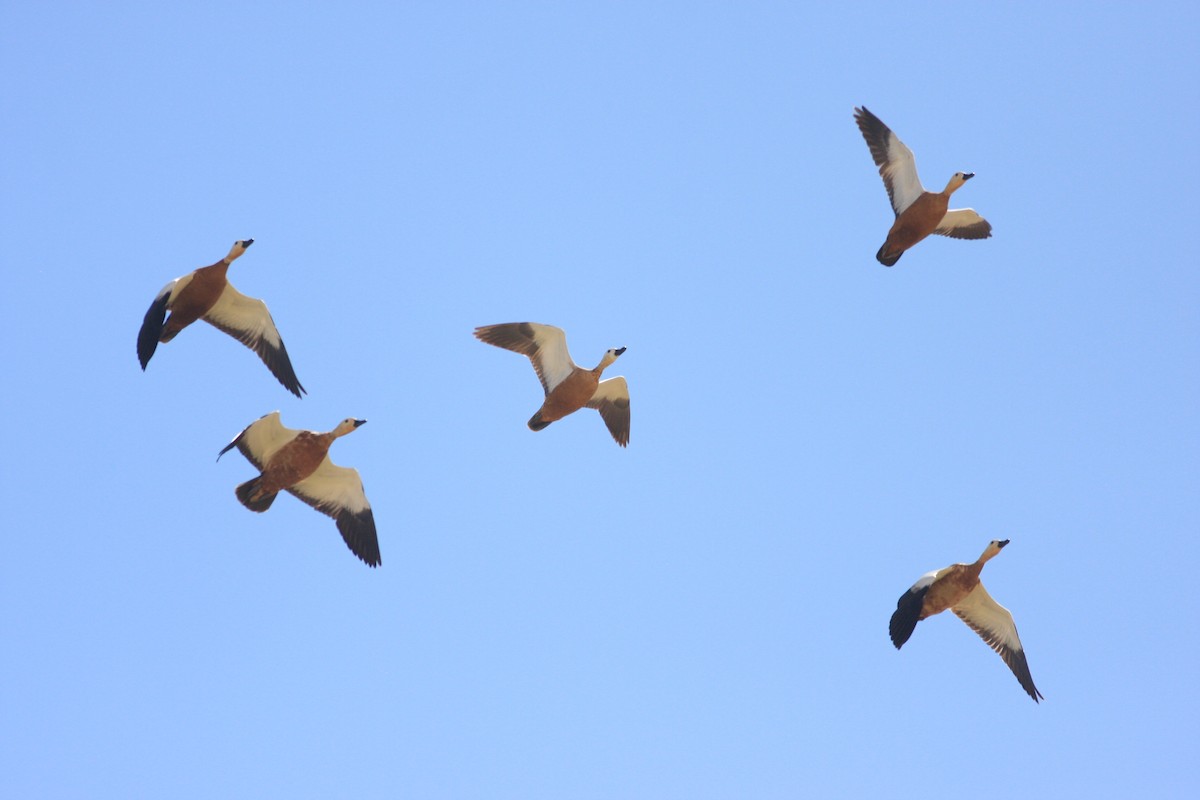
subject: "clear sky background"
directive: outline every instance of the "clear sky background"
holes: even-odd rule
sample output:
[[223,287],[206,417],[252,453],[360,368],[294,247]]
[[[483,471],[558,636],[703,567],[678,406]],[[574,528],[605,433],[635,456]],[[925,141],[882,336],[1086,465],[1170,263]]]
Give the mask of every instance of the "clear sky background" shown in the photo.
[[[0,793],[7,797],[721,798],[912,797],[963,785],[979,798],[1181,796],[1200,779],[1197,546],[1200,523],[1200,276],[1196,263],[1200,14],[1195,3],[337,3],[7,3],[0,26],[3,409],[7,424],[0,596]],[[347,415],[370,423],[333,447],[333,461],[359,469],[378,524],[384,565],[374,572],[351,556],[330,521],[287,495],[261,516],[237,504],[232,488],[256,473],[235,451],[216,464],[217,451],[253,419],[278,408],[286,426],[326,431]],[[292,398],[244,346],[202,323],[161,347],[144,374],[133,349],[144,311],[166,281],[217,260],[241,237],[257,242],[229,272],[240,291],[267,300],[309,397]],[[524,425],[542,397],[528,360],[473,340],[474,326],[525,319],[563,326],[576,361],[591,367],[613,346],[632,395],[632,443],[623,451],[589,410],[533,434]],[[851,109],[865,103],[914,150],[924,184],[938,190],[956,169],[978,173],[955,197],[993,222],[990,241],[926,240],[888,270],[873,259],[893,216]],[[923,572],[976,557],[993,537],[1013,542],[982,574],[990,593],[1014,613],[1043,702],[1034,705],[998,657],[949,613],[922,623],[901,653],[886,636],[895,601]]]

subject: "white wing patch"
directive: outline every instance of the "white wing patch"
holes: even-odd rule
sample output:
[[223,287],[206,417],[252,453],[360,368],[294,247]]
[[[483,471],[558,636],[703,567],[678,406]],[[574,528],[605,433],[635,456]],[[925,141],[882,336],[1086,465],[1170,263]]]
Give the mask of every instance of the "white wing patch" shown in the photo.
[[265,466],[281,448],[296,438],[301,431],[287,428],[281,423],[279,410],[264,416],[247,427],[233,442],[247,459],[261,471]]
[[165,295],[169,295],[168,308],[171,302],[191,281],[194,276],[194,272],[178,278],[168,283],[156,296],[155,301],[159,300]]
[[897,216],[910,206],[925,191],[919,179],[915,163],[915,157],[912,152],[890,129],[886,145],[887,160],[880,168],[880,173],[888,190],[894,211]]
[[974,589],[961,601],[953,607],[954,613],[988,641],[989,645],[998,650],[1002,648],[1017,650],[1022,649],[1014,621],[1010,612],[994,600],[983,587],[982,583],[978,583]]
[[909,592],[916,592],[926,588],[932,584],[938,577],[939,570],[935,570],[924,574],[921,578],[910,587]]
[[319,510],[336,518],[340,512],[347,511],[353,514],[359,514],[370,509],[363,487],[360,475],[356,469],[337,466],[326,456],[316,470],[307,478],[295,484],[288,489]]
[[550,393],[568,377],[572,374],[576,367],[569,354],[564,331],[558,327],[534,323],[528,323],[534,332],[534,341],[537,345],[537,353],[530,357],[543,383],[546,394]]
[[261,300],[243,295],[227,282],[218,300],[204,317],[205,320],[253,348],[260,341],[264,341],[277,350],[281,344],[281,339],[265,303]]

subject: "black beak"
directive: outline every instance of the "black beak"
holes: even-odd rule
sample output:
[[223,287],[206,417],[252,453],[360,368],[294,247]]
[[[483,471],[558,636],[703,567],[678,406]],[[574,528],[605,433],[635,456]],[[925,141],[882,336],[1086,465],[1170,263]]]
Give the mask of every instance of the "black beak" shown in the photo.
[[254,239],[248,239],[240,241],[243,249],[247,248],[254,243]]
[[615,355],[619,356],[623,354],[626,350],[628,348],[624,347],[615,350]]
[[354,424],[355,428],[359,427],[367,422],[367,420],[363,419],[356,419],[355,421],[354,419]]
[[1004,547],[1008,544],[1009,544],[1010,540],[1003,540],[998,542],[998,547],[1002,549]]
[[964,181],[968,180],[974,177],[975,177],[975,173],[964,173],[963,178]]

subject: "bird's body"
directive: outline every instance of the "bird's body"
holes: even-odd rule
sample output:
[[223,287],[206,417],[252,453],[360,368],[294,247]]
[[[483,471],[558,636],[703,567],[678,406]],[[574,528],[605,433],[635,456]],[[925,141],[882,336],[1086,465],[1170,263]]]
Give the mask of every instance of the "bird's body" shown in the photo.
[[267,498],[267,506],[279,491],[287,489],[311,476],[327,456],[330,446],[335,438],[332,432],[320,433],[309,431],[299,431],[296,436],[277,452],[265,466],[259,479],[254,482],[253,490],[243,501],[250,505],[249,500],[260,502]]
[[884,123],[865,108],[855,108],[855,120],[867,144],[887,190],[896,218],[876,256],[877,260],[886,266],[893,266],[904,252],[933,233],[954,238],[979,239],[991,237],[991,225],[972,209],[949,209],[950,196],[975,174],[956,172],[941,192],[930,192],[924,189],[918,177],[912,152]]
[[625,351],[625,347],[608,350],[595,368],[587,369],[575,365],[568,353],[564,331],[554,326],[525,322],[483,326],[475,329],[475,336],[484,342],[525,355],[530,358],[545,392],[545,401],[527,424],[531,430],[540,431],[553,422],[586,407],[598,410],[615,441],[623,448],[629,441],[630,419],[628,385],[622,376],[601,381],[602,372]]
[[222,449],[218,458],[235,446],[262,474],[240,485],[234,490],[240,502],[252,511],[265,512],[272,504],[280,491],[286,491],[336,520],[339,531],[352,552],[370,566],[377,566],[381,561],[373,513],[367,500],[358,470],[336,466],[327,457],[332,442],[363,425],[366,421],[347,418],[331,431],[322,433],[289,429],[281,425],[279,412],[273,412],[252,423]]
[[992,599],[980,581],[979,577],[984,564],[1000,552],[1010,541],[991,541],[980,558],[969,564],[960,563],[924,574],[900,599],[889,623],[889,635],[896,648],[900,649],[910,638],[918,622],[949,609],[981,637],[1008,665],[1024,689],[1036,701],[1043,699],[1032,680],[1025,655],[1011,613]]
[[895,264],[904,252],[934,232],[946,214],[949,206],[950,195],[957,187],[948,186],[945,191],[936,193],[924,192],[901,214],[897,215],[876,257],[880,263],[890,266]]
[[242,255],[254,239],[236,241],[226,257],[210,266],[202,267],[167,284],[156,297],[146,314],[138,336],[137,349],[141,367],[145,370],[159,343],[169,342],[185,328],[198,320],[203,320],[237,339],[256,352],[280,383],[299,398],[305,391],[296,376],[286,349],[264,302],[241,294],[228,282],[227,273],[232,262]]
[[529,422],[529,428],[540,431],[549,424],[585,407],[599,387],[602,368],[598,367],[592,370],[577,369],[547,394],[544,403]]

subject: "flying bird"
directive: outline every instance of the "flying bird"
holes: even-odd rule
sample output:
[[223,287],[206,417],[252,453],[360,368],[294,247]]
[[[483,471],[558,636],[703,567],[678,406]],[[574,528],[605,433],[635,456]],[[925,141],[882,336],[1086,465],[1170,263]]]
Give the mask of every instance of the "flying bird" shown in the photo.
[[545,401],[527,423],[531,430],[540,431],[552,423],[584,407],[598,410],[612,437],[622,448],[628,445],[630,431],[630,405],[628,387],[624,377],[616,377],[600,381],[602,372],[626,351],[625,347],[606,350],[597,368],[587,369],[577,366],[569,355],[564,331],[557,327],[536,323],[522,322],[483,326],[475,329],[474,335],[483,342],[519,353],[529,357],[545,392]]
[[863,106],[854,110],[854,118],[867,144],[887,190],[896,218],[876,256],[879,262],[889,267],[895,264],[903,253],[931,234],[937,234],[960,239],[985,239],[991,236],[992,226],[971,208],[948,210],[950,196],[968,180],[974,177],[974,173],[956,172],[941,192],[930,192],[924,189],[918,177],[913,153],[887,126]]
[[228,281],[226,275],[231,263],[241,256],[255,240],[247,239],[235,242],[227,256],[214,264],[197,269],[168,283],[159,293],[145,315],[137,340],[137,351],[141,367],[145,370],[159,343],[169,342],[185,328],[201,318],[254,350],[282,385],[298,397],[306,391],[297,379],[285,346],[264,302],[241,294]]
[[355,430],[367,421],[347,417],[331,431],[324,433],[286,428],[280,422],[280,412],[276,411],[262,417],[247,427],[219,452],[218,459],[235,446],[261,472],[259,476],[241,484],[235,490],[238,500],[252,511],[263,513],[272,505],[279,491],[286,491],[335,520],[339,531],[350,550],[369,566],[374,567],[382,563],[373,513],[357,470],[333,465],[327,453],[334,440]]
[[1037,702],[1044,699],[1034,684],[1012,615],[989,595],[980,581],[979,576],[984,564],[1009,544],[1009,540],[992,540],[974,563],[968,564],[959,563],[924,574],[898,601],[889,625],[890,637],[898,651],[911,636],[918,621],[950,609],[988,644],[1008,665],[1025,691]]

